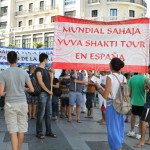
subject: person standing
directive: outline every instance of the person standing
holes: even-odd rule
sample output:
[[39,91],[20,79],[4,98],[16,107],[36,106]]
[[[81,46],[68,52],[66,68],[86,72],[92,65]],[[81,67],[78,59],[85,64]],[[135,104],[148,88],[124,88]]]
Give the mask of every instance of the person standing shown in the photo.
[[81,72],[77,71],[71,71],[70,74],[70,85],[69,100],[69,109],[68,118],[68,122],[71,122],[72,120],[72,115],[71,117],[72,111],[72,109],[75,104],[76,104],[77,121],[77,123],[78,123],[82,122],[80,120],[80,107],[82,100],[82,84],[84,84],[83,78],[83,74]]
[[113,74],[108,75],[106,79],[106,85],[105,89],[102,89],[97,82],[97,88],[98,92],[102,95],[104,99],[108,99],[106,101],[107,108],[106,106],[106,119],[107,133],[109,146],[111,150],[122,150],[123,145],[124,141],[124,128],[125,130],[124,123],[124,115],[118,113],[114,108],[112,104],[113,103],[113,99],[115,98],[120,85],[121,84],[117,81],[123,82],[125,77],[121,74],[120,73],[120,69],[124,67],[124,62],[122,61],[118,58],[113,58],[110,62],[110,69],[112,73]]
[[17,67],[18,57],[17,58],[17,53],[13,51],[9,51],[7,55],[7,60],[10,66],[10,68],[9,68],[2,73],[0,75],[0,96],[5,96],[5,119],[8,130],[10,134],[12,149],[13,150],[21,150],[21,148],[24,138],[24,133],[27,132],[28,128],[27,116],[28,108],[25,92],[25,84],[27,84],[28,88],[27,90],[31,92],[34,92],[34,89],[30,80],[30,78],[27,72],[22,69]]
[[135,134],[135,133],[134,129],[136,116],[139,116],[139,121],[140,123],[140,118],[144,109],[145,99],[145,82],[144,82],[146,77],[145,76],[144,74],[139,74],[135,75],[129,79],[128,84],[130,92],[131,98],[132,111],[131,118],[131,129],[127,134],[127,136],[132,137],[137,137],[135,138],[140,139],[141,137],[141,125],[139,122],[139,133]]
[[42,139],[46,138],[45,137],[43,133],[43,125],[42,123],[44,118],[45,118],[46,136],[53,137],[55,138],[57,136],[52,132],[51,127],[50,108],[50,103],[51,99],[50,98],[53,94],[51,90],[50,89],[50,75],[47,69],[45,69],[45,67],[48,62],[48,55],[44,53],[42,53],[39,55],[39,59],[40,63],[38,67],[37,67],[35,71],[38,81],[38,82],[42,89],[39,100],[38,99],[38,104],[37,108],[38,110],[37,114],[36,127],[36,134],[37,138]]
[[[141,137],[138,143],[139,144],[137,144],[133,147],[137,148],[141,148],[146,144],[150,145],[150,83],[150,79],[146,79],[145,82],[146,86],[145,89],[147,90],[146,101],[145,106],[144,104],[144,109],[141,116],[140,121],[141,119]],[[149,136],[147,141],[145,143],[145,139],[147,124],[145,123],[148,123],[149,125]],[[149,65],[148,69],[149,75],[150,73],[150,67]]]
[[[105,125],[106,123],[106,101],[100,93],[98,93],[99,105],[99,107],[102,113],[102,119],[99,121],[97,122],[100,123],[100,125]],[[100,85],[104,90],[105,88],[107,75],[105,71],[102,71],[100,72],[101,76],[100,81]]]
[[65,114],[68,119],[69,105],[69,92],[70,80],[69,71],[67,70],[63,70],[60,76],[60,86],[62,91],[61,100],[61,112],[60,117],[63,118],[64,118]]
[[[87,85],[83,85],[82,88],[82,96],[81,109],[81,113],[86,113],[86,95],[87,89]],[[85,70],[82,70],[81,73],[83,74],[83,78],[85,79],[82,79],[86,82],[88,82],[88,77],[86,77],[86,75]]]
[[87,115],[88,118],[93,118],[93,102],[94,96],[96,89],[95,83],[91,81],[91,79],[93,75],[92,71],[90,69],[88,72],[87,70],[88,78],[88,82],[86,96],[86,101]]
[[[36,119],[36,115],[37,107],[38,96],[29,95],[31,94],[27,92],[26,93],[26,94],[28,106],[29,119]],[[30,65],[29,67],[29,71],[27,71],[30,77],[32,77],[33,74],[36,68],[35,65]]]

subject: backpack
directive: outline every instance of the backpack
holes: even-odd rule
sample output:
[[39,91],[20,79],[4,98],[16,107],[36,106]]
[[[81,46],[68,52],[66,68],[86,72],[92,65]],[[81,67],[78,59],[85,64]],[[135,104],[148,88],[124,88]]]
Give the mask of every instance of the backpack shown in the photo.
[[42,90],[41,86],[39,85],[38,80],[36,76],[36,75],[35,71],[31,76],[30,74],[30,79],[32,83],[34,90],[34,92],[32,93],[28,93],[32,96],[39,96],[41,94]]
[[120,82],[118,78],[115,74],[111,74],[115,76],[118,81],[120,85],[119,84],[119,88],[116,95],[116,98],[113,99],[113,106],[116,111],[120,114],[128,114],[130,112],[131,108],[130,98],[129,93],[129,89],[127,83],[124,82],[124,80],[123,78],[123,82]]

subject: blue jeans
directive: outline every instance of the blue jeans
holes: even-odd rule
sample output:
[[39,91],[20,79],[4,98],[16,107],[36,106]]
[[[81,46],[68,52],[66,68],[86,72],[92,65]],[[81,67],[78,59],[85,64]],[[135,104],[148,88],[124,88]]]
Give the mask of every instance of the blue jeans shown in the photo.
[[58,97],[54,95],[52,97],[52,116],[54,117],[58,116],[59,112],[57,111],[59,111],[58,106]]
[[51,125],[50,110],[50,95],[44,92],[43,91],[40,95],[40,98],[38,100],[37,110],[38,109],[37,115],[36,128],[36,132],[37,134],[42,133],[43,133],[43,126],[42,122],[44,117],[45,117],[45,120],[46,132],[50,132],[51,130]]

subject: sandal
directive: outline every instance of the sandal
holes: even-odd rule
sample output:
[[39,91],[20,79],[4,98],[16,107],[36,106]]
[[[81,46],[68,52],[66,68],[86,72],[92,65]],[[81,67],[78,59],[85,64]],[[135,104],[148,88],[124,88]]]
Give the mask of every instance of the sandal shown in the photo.
[[144,146],[145,145],[137,144],[136,145],[132,147],[137,148],[143,148]]
[[83,123],[79,120],[77,120],[77,123]]

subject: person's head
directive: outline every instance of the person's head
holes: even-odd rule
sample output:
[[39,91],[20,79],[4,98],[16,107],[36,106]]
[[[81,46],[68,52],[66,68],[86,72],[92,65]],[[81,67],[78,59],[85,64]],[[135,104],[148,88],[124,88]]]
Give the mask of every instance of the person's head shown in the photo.
[[125,73],[124,75],[128,81],[130,79],[131,75],[130,73]]
[[39,59],[40,63],[45,62],[46,65],[48,62],[48,55],[44,53],[42,53],[39,55]]
[[86,76],[86,74],[85,70],[81,70],[81,73],[84,75],[82,76]]
[[37,68],[36,67],[35,65],[29,65],[29,71],[33,71]]
[[10,51],[9,53],[8,51],[7,57],[7,61],[11,64],[16,64],[18,60],[17,55],[18,54],[14,51]]
[[88,76],[92,76],[93,74],[92,70],[88,70],[87,72]]
[[62,77],[69,74],[69,71],[64,69],[63,71],[62,69],[62,72],[60,76],[61,77]]
[[111,71],[119,72],[121,68],[123,68],[125,64],[124,63],[121,59],[117,58],[113,58],[110,62],[110,67]]
[[106,71],[102,71],[99,73],[103,76],[105,76],[106,75]]

